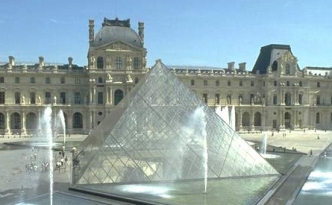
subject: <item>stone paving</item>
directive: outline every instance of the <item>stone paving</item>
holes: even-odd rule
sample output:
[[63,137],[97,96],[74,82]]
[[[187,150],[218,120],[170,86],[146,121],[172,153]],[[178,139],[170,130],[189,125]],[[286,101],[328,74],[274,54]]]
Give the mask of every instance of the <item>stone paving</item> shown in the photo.
[[[0,170],[0,204],[4,204],[16,202],[35,197],[35,196],[49,193],[49,172],[44,170],[42,164],[44,162],[49,162],[49,151],[45,148],[36,148],[17,146],[6,146],[3,142],[14,142],[30,140],[33,141],[44,141],[47,139],[35,138],[23,138],[11,137],[9,138],[0,138],[0,163],[1,161]],[[66,151],[68,162],[63,166],[60,169],[54,170],[54,189],[61,190],[63,186],[66,192],[68,188],[71,177],[70,171],[71,153]],[[61,158],[58,152],[54,151],[53,153],[55,161],[59,161]],[[77,140],[81,141],[85,136],[76,136],[68,140]],[[60,142],[64,139],[63,138],[59,138],[54,140]]]

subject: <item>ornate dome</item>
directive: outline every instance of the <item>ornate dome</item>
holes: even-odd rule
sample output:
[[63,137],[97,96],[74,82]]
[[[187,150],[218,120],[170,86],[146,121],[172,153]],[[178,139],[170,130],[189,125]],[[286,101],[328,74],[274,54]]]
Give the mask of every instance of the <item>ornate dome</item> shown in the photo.
[[132,29],[128,27],[120,26],[112,26],[104,25],[98,32],[95,37],[94,41],[91,45],[92,47],[96,47],[108,44],[113,42],[120,41],[135,47],[143,48],[143,45],[141,39],[137,33]]

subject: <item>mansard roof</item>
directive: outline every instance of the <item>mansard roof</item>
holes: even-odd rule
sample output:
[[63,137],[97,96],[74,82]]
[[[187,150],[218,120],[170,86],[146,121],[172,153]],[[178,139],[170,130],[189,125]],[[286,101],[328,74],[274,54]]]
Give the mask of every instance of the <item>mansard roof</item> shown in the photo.
[[256,73],[258,70],[260,74],[264,74],[268,72],[267,71],[268,67],[272,65],[273,62],[284,54],[288,51],[293,55],[291,49],[290,45],[272,44],[269,45],[261,47],[260,53],[253,68],[252,73]]

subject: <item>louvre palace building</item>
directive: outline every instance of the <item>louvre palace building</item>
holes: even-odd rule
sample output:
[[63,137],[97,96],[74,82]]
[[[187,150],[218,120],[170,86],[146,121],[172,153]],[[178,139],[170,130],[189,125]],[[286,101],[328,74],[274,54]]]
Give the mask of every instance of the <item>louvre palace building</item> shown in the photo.
[[[130,20],[109,19],[104,18],[101,28],[95,34],[95,25],[94,20],[90,20],[88,25],[89,47],[87,55],[88,65],[80,66],[73,63],[73,58],[69,57],[66,64],[49,64],[41,55],[35,64],[18,63],[14,56],[8,56],[8,62],[0,62],[0,135],[7,135],[14,134],[27,135],[37,134],[41,127],[40,120],[46,105],[52,107],[54,119],[61,109],[64,114],[67,133],[72,134],[87,134],[105,118],[108,114],[122,99],[149,71],[146,60],[147,50],[144,46],[144,22],[138,22],[138,32],[131,28]],[[167,66],[175,75],[209,106],[217,111],[235,106],[235,129],[240,132],[254,132],[268,130],[296,130],[311,129],[332,130],[332,75],[331,68],[317,67],[305,67],[301,69],[297,63],[297,58],[293,54],[289,45],[270,44],[262,47],[253,68],[246,68],[246,63],[239,63],[238,67],[234,62],[227,63],[225,67],[183,66]],[[54,127],[58,121],[54,120]]]

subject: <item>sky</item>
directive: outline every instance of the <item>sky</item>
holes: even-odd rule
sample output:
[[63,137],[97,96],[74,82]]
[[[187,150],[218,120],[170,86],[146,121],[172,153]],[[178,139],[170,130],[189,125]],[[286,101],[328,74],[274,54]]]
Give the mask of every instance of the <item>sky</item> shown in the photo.
[[137,32],[139,20],[145,23],[145,47],[148,51],[147,58],[147,65],[152,67],[157,59],[161,59],[165,65],[228,67],[227,62],[235,62],[235,64],[246,62],[248,71],[252,69],[257,58],[261,47],[270,44],[283,44],[290,45],[293,53],[297,57],[300,68],[308,66],[327,67],[332,67],[332,25],[330,15],[331,1],[292,0],[165,0],[61,0],[0,0],[0,62],[8,62],[8,56],[15,56],[15,62],[38,63],[38,56],[43,56],[46,63],[67,63],[69,57],[73,57],[73,63],[82,66],[87,65],[88,37],[88,19],[95,19],[95,35],[100,28],[104,17],[109,18],[130,19],[132,28]]

